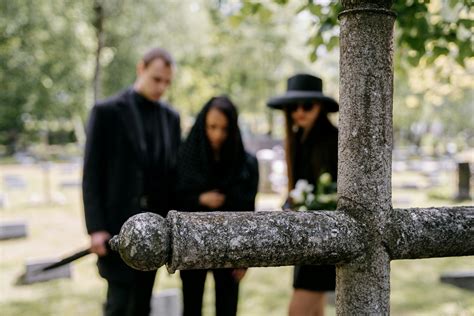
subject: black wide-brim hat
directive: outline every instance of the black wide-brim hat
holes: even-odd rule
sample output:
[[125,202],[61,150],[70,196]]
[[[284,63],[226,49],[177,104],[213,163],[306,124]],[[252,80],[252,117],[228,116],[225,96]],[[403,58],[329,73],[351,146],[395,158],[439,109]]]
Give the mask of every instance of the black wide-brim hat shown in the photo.
[[322,80],[315,76],[307,74],[298,74],[289,78],[287,82],[287,89],[286,93],[280,96],[274,97],[267,101],[267,105],[271,108],[276,109],[284,109],[286,106],[303,102],[312,101],[317,101],[322,104],[327,112],[336,112],[340,109],[338,103],[332,98],[324,95],[322,91]]

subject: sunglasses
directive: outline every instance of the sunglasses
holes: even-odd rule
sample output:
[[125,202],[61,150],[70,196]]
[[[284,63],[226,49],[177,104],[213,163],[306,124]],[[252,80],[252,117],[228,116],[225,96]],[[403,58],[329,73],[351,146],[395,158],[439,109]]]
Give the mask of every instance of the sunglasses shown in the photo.
[[295,112],[300,107],[302,108],[304,112],[308,112],[312,110],[314,106],[315,105],[311,102],[302,102],[304,103],[293,104],[289,105],[288,108],[290,112]]

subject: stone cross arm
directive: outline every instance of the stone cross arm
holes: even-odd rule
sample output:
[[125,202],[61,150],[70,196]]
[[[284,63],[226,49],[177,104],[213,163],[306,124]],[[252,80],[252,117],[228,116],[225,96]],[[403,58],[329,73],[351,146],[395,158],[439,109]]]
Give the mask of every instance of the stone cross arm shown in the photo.
[[[170,211],[166,219],[152,213],[143,213],[130,218],[123,226],[120,233],[110,241],[112,249],[118,251],[127,264],[139,270],[154,270],[165,264],[171,273],[184,269],[195,269],[264,266],[279,266],[299,264],[344,264],[364,255],[366,249],[372,241],[373,232],[368,232],[364,224],[359,223],[345,211],[319,211],[297,212],[284,211],[264,212],[228,212],[194,213]],[[391,259],[413,259],[418,258],[474,255],[474,207],[443,207],[441,208],[395,209],[389,214],[381,240]]]

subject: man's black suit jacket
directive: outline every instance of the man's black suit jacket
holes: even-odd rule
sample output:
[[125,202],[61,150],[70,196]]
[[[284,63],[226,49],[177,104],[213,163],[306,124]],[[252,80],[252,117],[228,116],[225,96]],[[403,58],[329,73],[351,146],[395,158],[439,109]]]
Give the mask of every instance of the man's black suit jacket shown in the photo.
[[[122,224],[130,217],[142,211],[144,176],[144,165],[148,159],[143,126],[134,100],[132,88],[95,105],[91,112],[87,128],[87,139],[85,149],[83,175],[83,197],[86,225],[88,233],[104,230],[113,235],[119,233]],[[181,138],[179,114],[163,103],[158,103],[159,112],[155,123],[160,128],[155,144],[161,148],[160,172],[157,178],[153,179],[154,187],[152,199],[154,203],[148,207],[164,217],[172,205],[176,167],[177,154]],[[126,280],[130,271],[114,252],[104,257],[99,258],[99,273],[107,279],[119,279]]]

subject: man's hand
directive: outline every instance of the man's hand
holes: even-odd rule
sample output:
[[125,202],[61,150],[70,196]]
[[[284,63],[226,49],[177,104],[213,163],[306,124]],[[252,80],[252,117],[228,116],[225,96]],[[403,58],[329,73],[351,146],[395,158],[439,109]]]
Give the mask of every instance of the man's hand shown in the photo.
[[223,205],[225,201],[225,195],[215,191],[211,191],[203,193],[199,196],[199,203],[212,209],[215,209]]
[[232,275],[237,282],[240,282],[246,274],[247,270],[246,268],[237,268],[232,270]]
[[91,252],[96,254],[99,256],[104,256],[108,253],[107,252],[106,244],[111,237],[111,236],[108,232],[104,231],[99,231],[95,232],[90,235],[91,241],[91,249],[90,247]]

